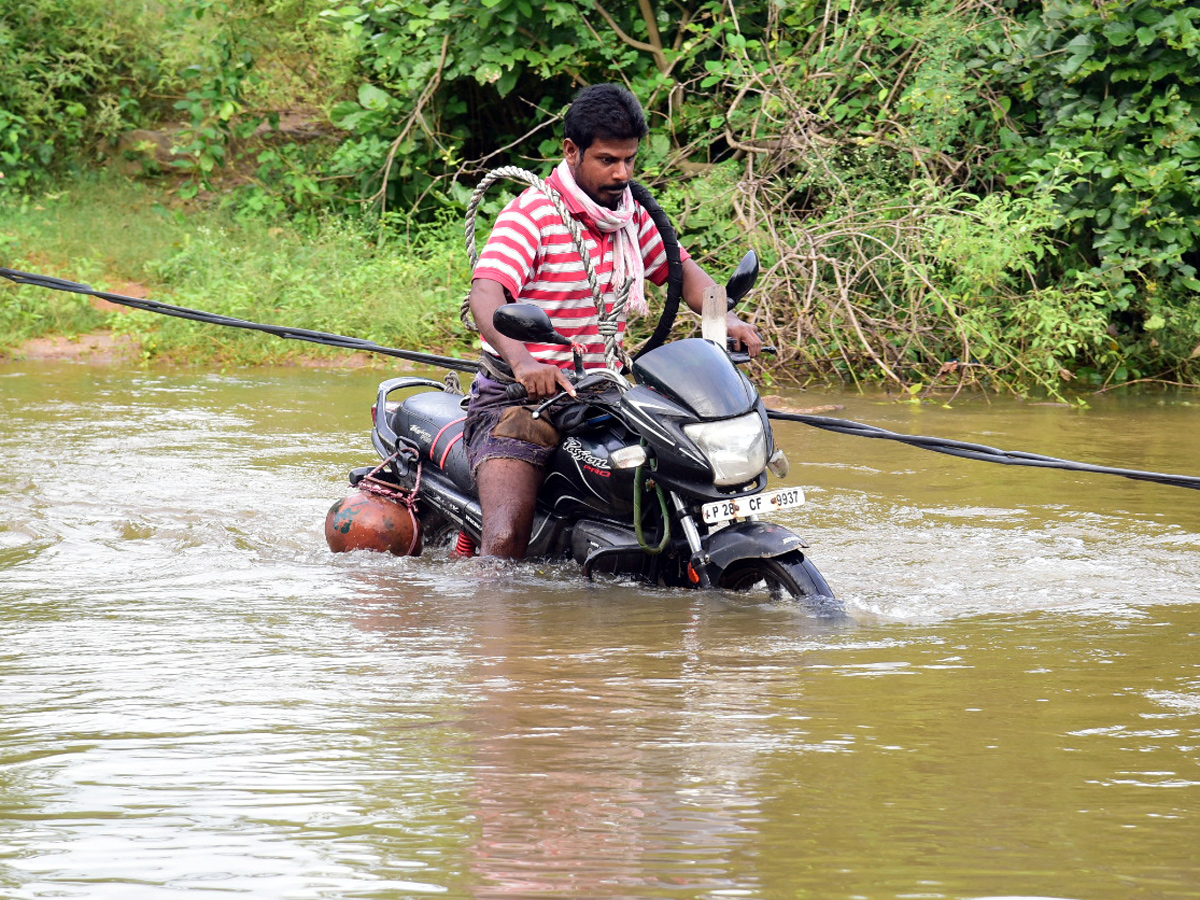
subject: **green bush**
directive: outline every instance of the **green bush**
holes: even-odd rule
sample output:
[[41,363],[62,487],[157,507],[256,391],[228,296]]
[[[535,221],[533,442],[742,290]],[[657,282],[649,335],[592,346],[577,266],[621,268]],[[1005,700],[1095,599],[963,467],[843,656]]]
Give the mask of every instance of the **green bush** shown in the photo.
[[724,41],[746,44],[745,34],[762,33],[770,3],[765,0],[739,3],[736,14],[721,0],[672,4],[603,4],[590,0],[390,0],[331,0],[327,16],[356,44],[362,81],[356,93],[332,109],[333,123],[351,133],[334,159],[333,173],[386,208],[411,214],[449,204],[463,207],[470,193],[464,185],[494,165],[520,163],[540,166],[560,153],[561,138],[554,129],[559,115],[581,85],[618,80],[625,81],[647,106],[653,133],[639,161],[649,178],[662,172],[668,155],[710,157],[691,142],[703,132],[717,107],[702,79],[725,55]]
[[1002,165],[1014,186],[1029,194],[1055,197],[1068,252],[1060,257],[1061,266],[1045,272],[1046,279],[1086,277],[1110,292],[1106,309],[1111,327],[1129,361],[1125,374],[1135,377],[1188,369],[1200,336],[1200,281],[1197,277],[1200,236],[1200,7],[1190,0],[1138,0],[1134,2],[1050,0],[1011,32],[1012,41],[991,68],[1013,86],[1012,121]]
[[153,14],[144,7],[113,0],[0,0],[0,171],[5,176],[0,186],[20,189],[50,173],[61,173],[73,163],[94,163],[111,149],[111,140],[140,120],[149,89],[156,81]]
[[[374,215],[376,243],[403,233],[406,252],[433,234],[450,242],[431,259],[459,273],[457,227],[473,184],[491,167],[517,163],[544,173],[560,152],[559,116],[579,85],[616,80],[629,84],[647,109],[652,131],[639,159],[640,175],[679,223],[688,247],[719,277],[751,245],[766,267],[753,314],[781,349],[780,362],[798,373],[889,380],[906,390],[936,382],[1057,391],[1068,376],[1097,382],[1200,376],[1200,9],[1190,0],[1045,0],[879,0],[875,4],[832,0],[654,0],[624,4],[579,0],[199,0],[136,6],[114,0],[0,0],[0,165],[17,188],[101,154],[108,136],[156,111],[185,116],[176,162],[190,181],[171,191],[233,209],[240,229],[289,221],[328,233],[331,212]],[[298,107],[327,116],[324,141],[283,140],[268,133],[278,112]],[[496,191],[481,209],[486,223],[503,201]],[[245,282],[271,276],[244,259]],[[453,331],[455,305],[435,303]]]

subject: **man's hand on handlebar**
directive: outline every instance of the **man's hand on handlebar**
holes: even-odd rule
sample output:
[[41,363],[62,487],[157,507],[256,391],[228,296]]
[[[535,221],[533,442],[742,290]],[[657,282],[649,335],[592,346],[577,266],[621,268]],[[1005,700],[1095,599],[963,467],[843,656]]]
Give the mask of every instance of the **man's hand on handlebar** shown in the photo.
[[577,393],[564,371],[555,365],[540,363],[531,358],[513,366],[513,375],[517,382],[524,386],[531,401],[537,401],[551,397],[563,390],[573,397]]
[[754,326],[735,318],[731,315],[727,324],[727,336],[733,340],[734,349],[743,349],[752,357],[758,356],[763,349],[763,340]]

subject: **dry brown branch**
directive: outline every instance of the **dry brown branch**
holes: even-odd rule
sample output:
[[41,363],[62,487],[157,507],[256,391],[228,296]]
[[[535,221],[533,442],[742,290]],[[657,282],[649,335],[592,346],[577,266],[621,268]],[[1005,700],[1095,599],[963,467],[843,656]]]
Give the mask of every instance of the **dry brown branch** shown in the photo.
[[648,0],[639,0],[639,7],[647,27],[650,43],[638,40],[624,31],[616,20],[598,0],[594,6],[621,41],[633,48],[653,54],[658,70],[668,74],[671,68],[666,59],[663,46],[652,7]]
[[423,112],[425,107],[433,97],[441,83],[450,43],[451,35],[447,34],[443,41],[439,60],[433,76],[426,85],[400,133],[390,146],[381,174],[381,185],[378,191],[366,200],[369,205],[379,201],[381,214],[386,213],[387,190],[391,172],[397,153],[414,128],[418,123],[434,143],[440,143],[424,121]]

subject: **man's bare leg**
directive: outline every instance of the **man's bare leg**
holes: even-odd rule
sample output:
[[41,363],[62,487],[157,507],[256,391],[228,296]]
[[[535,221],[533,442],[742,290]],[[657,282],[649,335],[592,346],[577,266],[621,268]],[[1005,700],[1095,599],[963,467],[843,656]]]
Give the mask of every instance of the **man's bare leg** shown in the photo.
[[517,459],[499,458],[486,460],[478,466],[476,473],[483,518],[481,555],[518,559],[524,558],[531,534],[537,494],[544,477],[543,470],[529,463]]

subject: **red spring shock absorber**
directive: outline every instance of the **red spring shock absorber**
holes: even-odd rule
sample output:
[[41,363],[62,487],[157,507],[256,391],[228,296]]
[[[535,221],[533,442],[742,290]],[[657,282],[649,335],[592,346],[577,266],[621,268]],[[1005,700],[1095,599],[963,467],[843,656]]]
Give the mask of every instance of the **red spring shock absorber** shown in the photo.
[[458,534],[455,550],[455,555],[463,557],[471,557],[476,554],[477,546],[475,541],[465,531],[461,530]]

